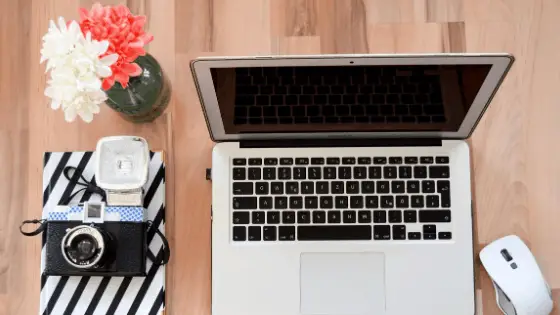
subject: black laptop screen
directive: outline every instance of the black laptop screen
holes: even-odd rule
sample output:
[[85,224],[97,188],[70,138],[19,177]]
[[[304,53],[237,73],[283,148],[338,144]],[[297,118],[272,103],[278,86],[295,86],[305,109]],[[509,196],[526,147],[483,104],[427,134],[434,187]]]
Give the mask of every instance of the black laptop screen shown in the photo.
[[395,66],[262,67],[242,68],[212,68],[211,73],[226,134],[246,133],[299,132],[438,131],[457,131],[491,69],[489,65],[417,65]]

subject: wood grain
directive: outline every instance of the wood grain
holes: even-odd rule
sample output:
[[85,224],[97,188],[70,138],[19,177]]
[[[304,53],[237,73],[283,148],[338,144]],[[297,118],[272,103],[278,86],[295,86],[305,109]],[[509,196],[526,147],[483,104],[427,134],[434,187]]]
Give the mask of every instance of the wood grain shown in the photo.
[[[558,265],[560,237],[557,227],[560,223],[560,159],[559,140],[560,67],[558,25],[560,2],[553,0],[366,0],[337,1],[333,0],[102,0],[104,4],[126,3],[134,12],[147,15],[149,29],[156,38],[148,49],[161,63],[173,86],[172,100],[167,112],[153,124],[134,125],[124,121],[106,106],[90,125],[82,122],[66,123],[61,112],[51,111],[43,94],[45,81],[44,66],[38,64],[41,39],[48,26],[48,21],[61,15],[69,19],[78,18],[78,6],[91,6],[93,0],[0,0],[0,166],[0,215],[0,314],[37,314],[39,293],[39,239],[23,238],[16,229],[21,219],[39,217],[41,209],[41,157],[44,150],[91,150],[99,137],[118,134],[134,134],[146,137],[153,148],[166,150],[168,187],[168,228],[173,254],[168,274],[167,300],[168,314],[210,314],[210,183],[204,180],[204,169],[210,166],[210,153],[212,148],[189,70],[189,61],[197,56],[335,53],[480,52],[511,52],[517,57],[516,63],[470,141],[472,155],[477,251],[496,238],[509,234],[518,234],[529,244],[553,290],[556,303],[560,303],[560,269]],[[477,297],[479,314],[492,315],[501,314],[495,305],[493,288],[487,274],[477,265]],[[557,307],[553,314],[560,315]]]

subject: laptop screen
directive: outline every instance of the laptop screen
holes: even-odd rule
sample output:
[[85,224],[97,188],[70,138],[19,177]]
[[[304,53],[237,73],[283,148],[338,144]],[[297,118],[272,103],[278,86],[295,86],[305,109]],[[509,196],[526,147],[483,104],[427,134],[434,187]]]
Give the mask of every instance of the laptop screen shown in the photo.
[[290,132],[309,132],[436,131],[457,131],[490,71],[492,64],[460,65],[399,65],[287,67],[214,68],[210,70],[226,134]]

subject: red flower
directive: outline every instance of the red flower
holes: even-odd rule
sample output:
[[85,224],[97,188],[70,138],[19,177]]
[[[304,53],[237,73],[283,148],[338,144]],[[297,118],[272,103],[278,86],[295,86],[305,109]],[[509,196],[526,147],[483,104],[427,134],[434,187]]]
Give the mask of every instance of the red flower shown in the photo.
[[118,54],[118,60],[111,66],[112,74],[111,76],[103,80],[103,89],[109,90],[117,80],[122,86],[126,88],[130,77],[139,76],[142,72],[140,66],[134,62],[138,56],[142,56],[146,54],[144,46],[153,40],[153,36],[145,32],[143,28],[146,21],[146,17],[132,15],[129,9],[123,5],[102,7],[98,2],[92,6],[91,12],[83,8],[79,9],[80,15],[80,26],[83,33],[91,32],[92,38],[99,41],[106,40],[109,42],[109,47],[105,55],[114,54]]

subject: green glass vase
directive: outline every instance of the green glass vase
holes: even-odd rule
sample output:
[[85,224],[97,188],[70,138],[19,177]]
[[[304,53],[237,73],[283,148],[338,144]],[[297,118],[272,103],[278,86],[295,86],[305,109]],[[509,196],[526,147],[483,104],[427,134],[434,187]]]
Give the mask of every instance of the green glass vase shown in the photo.
[[127,87],[123,88],[121,84],[117,82],[114,85],[107,93],[108,98],[106,102],[107,105],[121,114],[125,119],[136,123],[151,122],[162,114],[165,110],[170,100],[171,91],[169,83],[163,72],[159,63],[151,55],[147,54],[139,57],[134,61],[142,68],[142,74],[135,77],[131,77]]

